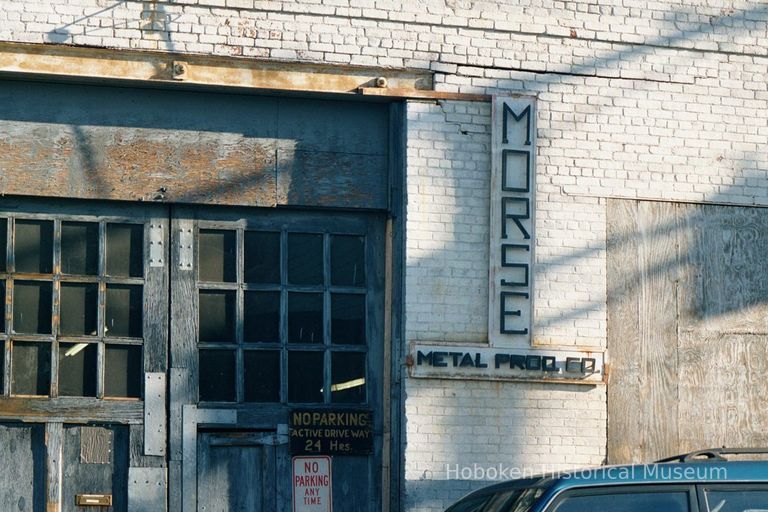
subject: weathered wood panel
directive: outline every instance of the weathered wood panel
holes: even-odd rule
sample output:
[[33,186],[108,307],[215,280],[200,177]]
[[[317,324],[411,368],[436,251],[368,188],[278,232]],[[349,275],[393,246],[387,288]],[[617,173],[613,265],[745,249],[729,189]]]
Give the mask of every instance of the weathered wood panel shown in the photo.
[[768,213],[765,209],[728,207],[724,206],[681,205],[680,245],[681,249],[680,318],[680,328],[684,330],[709,331],[725,333],[768,334],[768,272],[764,271],[768,252]]
[[16,511],[41,512],[45,510],[46,493],[45,486],[46,465],[42,425],[16,425],[2,424],[0,428],[0,458],[3,462],[0,466],[0,510],[7,511]]
[[[112,510],[116,512],[127,510],[128,460],[128,429],[121,426],[93,427],[68,426],[64,428],[62,494],[62,512],[75,512],[82,509],[75,505],[77,494],[111,494],[113,498]],[[111,447],[106,458],[106,462],[86,463],[81,457],[83,442],[91,443],[83,438],[83,434],[93,437],[93,432],[87,429],[107,430],[109,434],[102,432],[97,436],[103,439],[109,436]]]
[[4,418],[12,418],[27,422],[37,422],[42,423],[50,421],[73,423],[106,422],[128,424],[138,424],[143,422],[143,405],[141,401],[103,400],[92,398],[76,398],[72,397],[44,399],[13,397],[2,398],[2,413]]
[[768,210],[736,207],[671,204],[629,201],[608,201],[608,347],[611,364],[608,391],[608,459],[613,463],[648,461],[662,456],[715,446],[744,447],[768,444],[768,385],[763,377],[768,369],[768,273]]
[[677,328],[675,307],[676,297],[675,277],[677,256],[675,207],[671,204],[629,201],[608,201],[608,348],[611,356],[608,392],[608,462],[645,462],[675,453],[678,444],[677,421]]
[[[256,206],[273,206],[293,199],[297,205],[386,208],[386,196],[388,141],[386,104],[263,97],[243,95],[30,82],[1,81],[0,86],[0,194]],[[300,158],[296,165],[277,166],[277,145],[285,145]],[[324,185],[319,198],[312,195],[313,185],[319,176]],[[358,177],[358,182],[350,183],[350,177]]]

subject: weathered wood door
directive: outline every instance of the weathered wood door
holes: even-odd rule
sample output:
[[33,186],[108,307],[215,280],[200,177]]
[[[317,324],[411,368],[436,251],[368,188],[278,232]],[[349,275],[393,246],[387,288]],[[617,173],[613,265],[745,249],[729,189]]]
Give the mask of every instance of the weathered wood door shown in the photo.
[[333,456],[333,509],[337,512],[375,511],[381,509],[382,434],[383,426],[383,313],[384,273],[383,217],[375,214],[222,209],[174,208],[172,223],[173,243],[171,366],[171,456],[171,501],[179,500],[184,511],[267,510],[274,512],[291,510],[291,456],[288,443],[289,412],[298,407],[340,410],[364,409],[372,411],[374,439],[372,454]]
[[2,198],[0,205],[0,294],[3,310],[0,319],[0,447],[0,501],[2,510],[82,511],[77,502],[112,503],[101,510],[164,510],[166,502],[165,483],[166,450],[165,377],[167,368],[168,324],[168,266],[166,255],[169,223],[168,208],[155,205],[125,205]]
[[768,209],[636,201],[612,200],[608,202],[608,347],[610,363],[608,390],[608,459],[610,463],[645,462],[697,449],[722,446],[735,447],[764,446],[768,443],[768,379],[768,278]]

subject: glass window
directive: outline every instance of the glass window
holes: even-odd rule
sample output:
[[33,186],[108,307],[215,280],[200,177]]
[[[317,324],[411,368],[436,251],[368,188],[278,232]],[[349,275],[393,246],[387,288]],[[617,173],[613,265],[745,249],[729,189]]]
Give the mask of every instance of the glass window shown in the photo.
[[288,236],[288,283],[295,285],[319,285],[323,284],[323,235],[319,234],[304,234],[290,233]]
[[200,330],[199,337],[200,341],[221,342],[235,342],[235,293],[228,291],[201,290],[199,297],[199,324]]
[[7,262],[7,218],[0,218],[0,272],[6,272],[7,268],[6,266]]
[[338,344],[352,344],[365,345],[366,341],[366,332],[365,295],[361,294],[331,294],[331,334],[332,342]]
[[288,356],[288,401],[295,403],[323,403],[324,351],[289,351]]
[[244,402],[280,402],[280,351],[244,351],[244,376],[245,384],[244,389],[245,395]]
[[66,336],[97,335],[98,297],[98,284],[62,283],[60,301],[60,334]]
[[236,232],[221,230],[200,230],[199,239],[199,277],[200,281],[217,282],[236,282]]
[[61,261],[62,273],[74,275],[98,275],[99,226],[97,222],[62,222],[61,230]]
[[13,297],[13,329],[15,333],[34,334],[51,334],[52,296],[52,283],[37,281],[15,281]]
[[143,290],[141,285],[111,285],[107,285],[106,296],[105,321],[105,334],[109,337],[142,337],[143,325]]
[[756,489],[709,489],[705,491],[707,510],[709,512],[761,512],[768,511],[768,488]]
[[357,236],[335,235],[331,237],[331,281],[334,286],[365,286],[365,260],[364,255],[365,241],[364,237]]
[[18,395],[49,395],[51,370],[50,360],[51,354],[51,347],[50,343],[16,342],[12,344],[12,393]]
[[144,226],[140,224],[107,224],[106,258],[107,274],[111,276],[128,277],[143,277],[143,248]]
[[248,283],[271,284],[280,283],[280,232],[266,232],[246,231],[244,235],[244,280]]
[[199,354],[199,370],[200,374],[199,385],[199,395],[200,401],[211,401],[232,402],[236,401],[235,381],[236,377],[235,350],[214,350],[200,349]]
[[289,293],[288,300],[288,341],[292,343],[323,343],[323,293],[296,293]]
[[96,396],[97,364],[98,345],[94,343],[90,344],[82,343],[59,343],[59,396],[84,396],[91,397]]
[[651,491],[617,492],[602,494],[595,494],[567,496],[561,501],[555,510],[559,512],[592,512],[598,510],[610,510],[616,512],[645,512],[650,511],[689,512],[689,496],[687,491],[662,491],[658,488]]
[[331,401],[334,403],[364,403],[366,400],[366,354],[362,352],[332,352],[331,375],[332,375],[331,394]]
[[280,343],[280,292],[264,292],[253,291],[244,293],[244,342],[265,342]]
[[104,391],[105,396],[113,397],[141,398],[141,384],[143,380],[142,347],[138,345],[115,345],[107,344],[105,348]]
[[22,273],[51,274],[53,269],[53,221],[26,220],[18,219],[15,224],[15,245],[14,256],[16,272]]

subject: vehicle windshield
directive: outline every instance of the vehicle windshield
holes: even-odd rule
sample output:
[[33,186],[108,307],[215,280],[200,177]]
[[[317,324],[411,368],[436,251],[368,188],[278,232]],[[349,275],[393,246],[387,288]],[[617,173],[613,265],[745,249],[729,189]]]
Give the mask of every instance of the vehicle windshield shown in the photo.
[[477,496],[470,496],[461,500],[449,508],[444,512],[528,512],[536,501],[543,493],[545,489],[539,488],[520,488],[501,491],[494,493]]

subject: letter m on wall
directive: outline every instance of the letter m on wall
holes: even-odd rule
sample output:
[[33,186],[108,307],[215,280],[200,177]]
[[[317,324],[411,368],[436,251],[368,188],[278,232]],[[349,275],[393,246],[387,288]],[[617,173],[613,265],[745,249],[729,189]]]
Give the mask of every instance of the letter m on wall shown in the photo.
[[535,206],[536,110],[535,99],[530,97],[493,96],[492,134],[492,165],[490,207],[489,315],[489,341],[491,346],[506,347],[529,347],[531,338],[533,301],[532,265],[534,260],[535,232],[534,218]]

